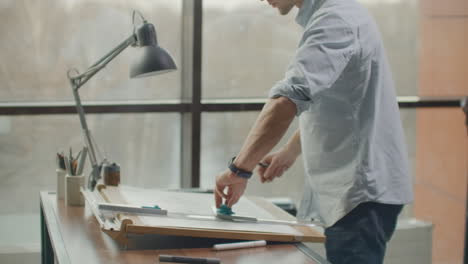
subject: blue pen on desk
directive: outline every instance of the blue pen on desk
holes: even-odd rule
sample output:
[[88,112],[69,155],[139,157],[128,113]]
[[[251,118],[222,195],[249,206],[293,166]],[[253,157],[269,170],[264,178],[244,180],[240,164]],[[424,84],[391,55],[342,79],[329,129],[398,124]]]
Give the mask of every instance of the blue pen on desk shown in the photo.
[[218,264],[220,263],[220,259],[214,258],[200,258],[190,257],[180,256],[164,255],[160,255],[159,257],[159,261],[162,262],[182,263],[201,264]]

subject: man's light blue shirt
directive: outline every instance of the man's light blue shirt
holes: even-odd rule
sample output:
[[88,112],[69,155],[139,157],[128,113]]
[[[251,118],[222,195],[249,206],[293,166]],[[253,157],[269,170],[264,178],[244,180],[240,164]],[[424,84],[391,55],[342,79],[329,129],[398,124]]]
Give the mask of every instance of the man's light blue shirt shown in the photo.
[[290,64],[283,80],[277,83],[270,91],[270,97],[286,96],[295,103],[300,121],[301,143],[306,175],[306,187],[299,211],[298,218],[319,218],[327,227],[332,225],[362,202],[371,201],[390,204],[406,204],[411,202],[413,198],[411,178],[409,172],[407,153],[393,81],[380,35],[375,23],[366,10],[354,0],[304,0],[296,20],[305,30],[294,58]]

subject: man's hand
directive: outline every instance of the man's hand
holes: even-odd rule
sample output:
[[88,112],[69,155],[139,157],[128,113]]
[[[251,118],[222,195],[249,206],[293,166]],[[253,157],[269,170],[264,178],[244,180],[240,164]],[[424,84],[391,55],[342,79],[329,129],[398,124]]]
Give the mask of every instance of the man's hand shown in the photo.
[[297,155],[285,149],[270,154],[266,156],[260,163],[268,165],[268,167],[259,167],[258,172],[260,176],[260,179],[262,183],[274,181],[273,180],[278,177],[281,177],[285,171],[291,167],[294,163],[297,157]]
[[[240,198],[243,194],[246,188],[248,180],[240,177],[234,174],[231,170],[227,169],[216,177],[216,181],[215,198],[216,207],[219,208],[223,201],[223,197],[226,201],[225,204],[230,208],[236,203],[237,203]],[[223,192],[227,187],[227,194]]]

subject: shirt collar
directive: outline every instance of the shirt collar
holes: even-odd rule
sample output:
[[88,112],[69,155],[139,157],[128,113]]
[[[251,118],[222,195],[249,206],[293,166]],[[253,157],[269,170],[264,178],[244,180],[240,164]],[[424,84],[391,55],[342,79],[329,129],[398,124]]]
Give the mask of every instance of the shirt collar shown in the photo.
[[305,28],[313,14],[321,5],[325,0],[303,0],[303,2],[301,8],[300,8],[296,18],[296,22],[300,25]]

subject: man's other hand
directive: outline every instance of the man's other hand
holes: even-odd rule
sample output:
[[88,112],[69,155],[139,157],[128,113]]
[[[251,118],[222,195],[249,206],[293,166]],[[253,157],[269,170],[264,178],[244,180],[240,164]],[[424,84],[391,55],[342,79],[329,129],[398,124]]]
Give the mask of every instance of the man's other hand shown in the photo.
[[[227,169],[216,177],[216,186],[214,194],[215,198],[216,207],[219,208],[225,198],[225,204],[230,208],[236,203],[237,203],[243,194],[246,188],[248,180],[240,177],[234,174],[231,170]],[[225,189],[227,189],[227,193],[224,193]]]
[[258,167],[257,171],[260,177],[262,183],[274,181],[273,180],[278,177],[281,177],[285,171],[289,169],[294,163],[297,157],[298,156],[286,150],[282,149],[282,150],[270,154],[264,157],[261,162],[263,164],[267,164],[267,167]]

